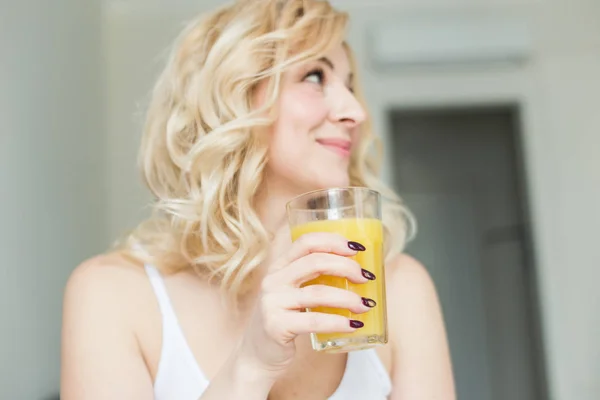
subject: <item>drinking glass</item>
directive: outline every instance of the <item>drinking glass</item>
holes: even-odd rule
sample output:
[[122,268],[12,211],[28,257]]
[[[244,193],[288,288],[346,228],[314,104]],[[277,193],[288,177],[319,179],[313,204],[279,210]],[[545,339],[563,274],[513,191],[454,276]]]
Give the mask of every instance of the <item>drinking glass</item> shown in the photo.
[[358,243],[364,247],[364,251],[359,251],[352,258],[360,264],[362,268],[374,275],[375,279],[362,284],[355,284],[342,277],[322,275],[304,284],[303,286],[316,284],[333,286],[351,291],[366,299],[371,299],[376,305],[364,314],[356,314],[346,309],[326,307],[316,307],[305,311],[337,314],[362,322],[364,326],[351,333],[311,333],[312,348],[317,351],[334,352],[345,352],[370,348],[387,343],[387,325],[385,279],[383,253],[383,228],[381,220],[381,200],[379,192],[366,188],[352,187],[320,190],[307,193],[293,199],[287,205],[287,212],[293,242],[305,234],[313,232],[327,232],[340,234],[350,241]]

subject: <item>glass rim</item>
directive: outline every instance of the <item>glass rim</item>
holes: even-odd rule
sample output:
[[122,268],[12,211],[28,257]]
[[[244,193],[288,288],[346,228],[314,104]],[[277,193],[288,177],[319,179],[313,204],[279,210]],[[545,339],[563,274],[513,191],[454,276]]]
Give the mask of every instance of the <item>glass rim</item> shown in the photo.
[[[322,189],[318,189],[307,192],[294,197],[286,203],[286,209],[289,213],[290,210],[296,211],[324,211],[329,209],[327,208],[319,209],[297,208],[292,208],[292,203],[306,197],[319,193],[337,192],[350,191],[356,191],[369,192],[375,195],[381,200],[381,194],[376,190],[367,187],[355,186],[349,186],[347,187],[337,187]],[[355,206],[344,206],[339,208],[350,208]]]

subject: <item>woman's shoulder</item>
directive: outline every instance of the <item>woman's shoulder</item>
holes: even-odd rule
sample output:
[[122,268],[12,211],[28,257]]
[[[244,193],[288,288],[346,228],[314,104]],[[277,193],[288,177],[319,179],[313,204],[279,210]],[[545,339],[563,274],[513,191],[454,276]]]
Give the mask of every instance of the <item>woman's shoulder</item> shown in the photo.
[[386,291],[388,299],[388,304],[392,304],[395,311],[390,317],[390,324],[400,327],[409,329],[411,324],[417,319],[431,317],[437,318],[440,313],[440,307],[439,300],[435,284],[426,267],[420,262],[414,258],[405,254],[401,254],[390,261],[387,266],[386,271]]
[[143,267],[143,264],[128,257],[123,253],[119,252],[112,252],[98,255],[86,260],[76,267],[71,274],[67,282],[67,289],[88,291],[107,290],[113,295],[118,295],[119,289],[125,287],[127,293],[139,286],[143,285],[146,274]]
[[73,270],[66,284],[64,295],[64,304],[65,312],[85,313],[94,312],[104,315],[112,312],[112,318],[122,318],[125,322],[131,315],[135,315],[134,311],[139,302],[148,301],[148,280],[142,263],[136,262],[118,251],[95,256],[83,262]]
[[398,289],[406,287],[410,287],[423,290],[431,290],[432,288],[433,282],[425,266],[420,261],[407,254],[403,253],[394,257],[387,263],[386,274],[386,283],[394,289]]
[[[138,393],[137,398],[148,397],[151,393],[150,376],[144,353],[140,343],[140,332],[160,332],[160,318],[152,306],[152,290],[142,263],[138,263],[118,253],[110,253],[88,259],[75,268],[67,282],[64,295],[62,330],[62,360],[63,391],[70,393],[73,398],[83,396],[84,388],[95,390],[100,397],[111,397],[107,393]],[[116,377],[125,375],[131,379],[127,381],[119,381]],[[102,384],[101,382],[115,382],[114,386]]]
[[386,281],[389,309],[388,316],[394,366],[409,364],[410,368],[394,368],[393,374],[394,390],[401,398],[405,393],[408,397],[425,398],[455,399],[451,360],[442,311],[434,283],[425,266],[415,259],[407,255],[401,255],[388,264],[386,275]]

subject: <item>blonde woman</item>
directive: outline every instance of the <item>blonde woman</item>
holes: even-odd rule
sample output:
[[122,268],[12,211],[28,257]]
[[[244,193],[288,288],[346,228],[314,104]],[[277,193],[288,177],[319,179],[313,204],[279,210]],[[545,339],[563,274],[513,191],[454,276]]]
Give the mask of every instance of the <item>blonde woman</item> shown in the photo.
[[[325,2],[312,0],[245,0],[220,9],[197,20],[182,33],[153,92],[141,150],[140,165],[147,184],[155,197],[155,214],[136,229],[117,251],[85,261],[71,276],[65,292],[62,353],[62,400],[128,399],[187,400],[260,399],[383,399],[401,400],[455,399],[448,346],[434,286],[423,266],[402,253],[408,219],[398,199],[376,179],[377,156],[349,47],[343,40],[347,17]],[[357,283],[379,278],[365,273],[349,257],[361,250],[361,245],[332,234],[310,234],[292,244],[286,222],[285,203],[295,196],[314,189],[349,185],[374,187],[388,199],[384,216],[388,236],[386,273],[390,343],[375,349],[334,355],[312,351],[308,332],[352,332],[361,325],[340,316],[300,312],[302,308],[324,305],[350,309],[357,313],[369,312],[371,303],[346,290],[331,288],[300,288],[300,284],[319,274],[343,276]]]

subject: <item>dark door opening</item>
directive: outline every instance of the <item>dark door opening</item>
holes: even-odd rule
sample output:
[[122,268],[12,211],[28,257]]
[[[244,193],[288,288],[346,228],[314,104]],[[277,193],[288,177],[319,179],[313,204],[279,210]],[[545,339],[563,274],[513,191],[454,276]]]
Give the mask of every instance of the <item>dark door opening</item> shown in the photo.
[[541,337],[535,266],[527,207],[526,186],[519,122],[518,106],[502,105],[491,107],[433,108],[393,110],[390,114],[392,134],[391,141],[394,151],[393,169],[395,186],[417,219],[419,231],[415,240],[408,245],[407,251],[426,265],[436,284],[444,312],[453,361],[459,400],[531,400],[546,399],[545,365]]

